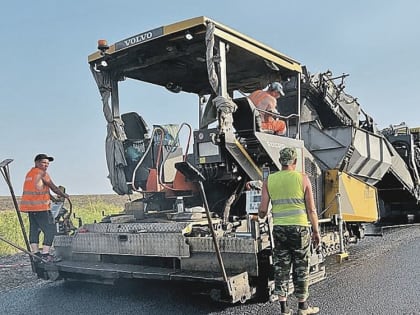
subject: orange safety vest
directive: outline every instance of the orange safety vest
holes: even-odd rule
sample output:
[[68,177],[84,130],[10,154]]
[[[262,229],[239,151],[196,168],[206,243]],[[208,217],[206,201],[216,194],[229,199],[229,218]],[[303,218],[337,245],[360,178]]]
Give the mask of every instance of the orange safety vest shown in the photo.
[[271,121],[263,122],[261,124],[262,129],[269,130],[271,130],[279,134],[283,135],[286,131],[286,125],[284,121],[280,120],[269,120]]
[[[286,124],[284,121],[280,120],[275,120],[272,116],[264,114],[262,116],[263,120],[261,124],[262,129],[269,130],[271,130],[279,134],[284,134],[286,131]],[[265,91],[261,90],[257,90],[250,94],[248,97],[257,108],[261,101],[262,101],[267,97],[271,95]]]
[[258,106],[258,104],[265,98],[269,95],[266,91],[260,90],[256,90],[248,96],[248,97],[257,108]]
[[[23,188],[23,192],[20,204],[20,211],[24,212],[28,212],[45,211],[50,210],[50,202],[49,187],[43,184],[43,187],[40,191],[36,186],[36,182],[35,180],[39,175],[43,171],[39,169],[34,167],[27,173],[24,184]],[[49,178],[49,175],[46,173],[44,177]]]

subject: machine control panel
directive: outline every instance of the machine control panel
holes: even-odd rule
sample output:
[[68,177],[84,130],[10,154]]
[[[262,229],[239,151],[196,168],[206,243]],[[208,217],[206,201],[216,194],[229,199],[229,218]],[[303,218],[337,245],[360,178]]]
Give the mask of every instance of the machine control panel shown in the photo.
[[246,191],[246,210],[247,214],[256,214],[258,213],[258,209],[261,202],[261,191],[259,190],[250,190]]

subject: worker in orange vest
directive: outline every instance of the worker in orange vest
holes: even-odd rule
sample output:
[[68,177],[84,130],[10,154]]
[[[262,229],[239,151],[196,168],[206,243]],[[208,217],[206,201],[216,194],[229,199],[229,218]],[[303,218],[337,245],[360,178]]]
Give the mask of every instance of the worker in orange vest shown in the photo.
[[[29,222],[29,240],[32,252],[37,255],[48,261],[53,261],[54,257],[50,253],[50,249],[56,232],[56,228],[54,222],[50,209],[51,209],[50,189],[58,195],[69,200],[69,195],[61,191],[53,182],[47,172],[48,164],[55,159],[45,154],[37,154],[34,160],[35,165],[26,175],[23,188],[23,192],[20,204],[20,212],[28,212]],[[40,230],[44,235],[42,253],[39,253],[39,242]]]
[[266,130],[270,130],[279,135],[284,135],[286,132],[286,123],[282,120],[276,120],[273,116],[266,112],[268,112],[278,113],[277,108],[277,100],[280,96],[284,96],[284,92],[281,83],[277,82],[271,82],[266,92],[262,90],[257,90],[250,94],[248,97],[256,107],[264,112],[260,112],[261,117],[262,121],[261,127]]

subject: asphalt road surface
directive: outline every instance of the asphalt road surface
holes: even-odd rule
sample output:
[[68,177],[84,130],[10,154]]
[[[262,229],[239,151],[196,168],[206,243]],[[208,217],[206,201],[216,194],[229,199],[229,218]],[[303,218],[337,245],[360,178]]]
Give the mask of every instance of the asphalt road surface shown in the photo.
[[[322,308],[320,314],[420,314],[420,225],[407,228],[386,230],[383,237],[368,237],[358,244],[351,246],[349,250],[350,255],[349,260],[339,264],[327,264],[327,279],[310,287],[311,296],[309,302]],[[145,281],[114,286],[61,281],[57,282],[39,281],[0,293],[0,314],[35,314],[169,314],[173,315],[182,314],[280,314],[280,309],[278,303],[250,303],[235,305],[229,305],[212,302],[209,297],[192,294],[189,290],[177,284]],[[295,309],[295,302],[292,298],[291,305]]]

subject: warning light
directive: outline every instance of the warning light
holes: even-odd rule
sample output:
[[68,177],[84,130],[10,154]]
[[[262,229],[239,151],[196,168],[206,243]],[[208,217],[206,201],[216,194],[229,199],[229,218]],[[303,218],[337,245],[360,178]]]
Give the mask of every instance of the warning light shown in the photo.
[[98,40],[98,48],[100,51],[104,53],[105,51],[109,49],[109,47],[107,41],[103,39],[99,39],[101,40]]

